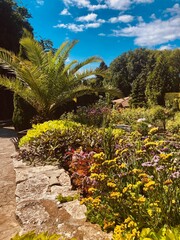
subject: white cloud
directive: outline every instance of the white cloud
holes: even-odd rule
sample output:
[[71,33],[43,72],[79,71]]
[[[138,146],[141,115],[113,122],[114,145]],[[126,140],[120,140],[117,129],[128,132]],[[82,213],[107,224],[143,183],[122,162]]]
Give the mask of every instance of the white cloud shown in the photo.
[[154,20],[156,19],[156,15],[154,14],[155,13],[151,14],[150,18]]
[[71,13],[67,10],[69,9],[64,8],[66,9],[63,9],[60,13],[60,15],[71,15]]
[[130,0],[105,0],[106,3],[109,8],[114,9],[121,10],[125,10],[129,8],[132,3],[132,1]]
[[44,0],[36,0],[37,4],[43,6],[44,4]]
[[157,45],[167,43],[176,39],[180,39],[180,17],[178,16],[174,16],[165,21],[158,19],[155,20],[149,23],[142,22],[137,24],[136,26],[130,26],[119,30],[113,30],[113,34],[114,36],[118,36],[135,37],[135,44],[139,46],[148,47]]
[[95,23],[89,23],[85,25],[85,28],[96,28],[100,27],[101,24],[97,22]]
[[62,28],[67,29],[74,32],[83,32],[84,28],[84,25],[77,25],[73,23],[68,23],[70,24],[58,24],[55,26],[53,27],[56,28]]
[[120,15],[122,16],[114,17],[110,18],[109,21],[111,23],[123,22],[126,23],[133,21],[134,17],[131,15]]
[[107,5],[103,4],[100,4],[96,5],[88,5],[88,9],[91,11],[93,11],[103,9],[107,9],[108,8]]
[[173,49],[173,46],[170,44],[166,44],[168,45],[164,45],[160,46],[159,50],[169,50]]
[[91,2],[88,0],[63,0],[64,4],[67,6],[71,5],[73,6],[77,6],[79,8],[88,8],[88,10],[93,11],[101,9],[105,9],[108,7],[104,4],[100,4],[100,3],[96,5],[91,5]]
[[135,3],[150,3],[154,2],[154,0],[134,0]]
[[96,21],[97,15],[97,14],[92,13],[90,14],[89,14],[85,16],[83,16],[76,18],[76,21],[83,22]]
[[167,7],[166,12],[168,12],[173,15],[177,15],[175,14],[180,15],[180,5],[179,4],[175,4],[172,8],[168,8]]
[[89,0],[77,0],[79,1],[75,0],[63,0],[63,2],[64,2],[66,6],[73,5],[77,6],[81,8],[82,7],[88,7],[86,6],[90,4]]
[[97,28],[101,26],[101,23],[97,22],[92,23],[80,24],[80,25],[72,23],[64,24],[58,24],[55,26],[53,27],[56,28],[62,28],[67,29],[73,32],[82,32],[86,29],[91,28]]
[[107,35],[103,33],[99,33],[98,36],[102,36],[103,37]]
[[137,19],[139,23],[143,22],[144,21],[142,16],[138,16]]
[[94,5],[92,5],[90,0],[63,0],[64,3],[67,7],[71,5],[71,6],[75,6],[79,8],[86,8],[90,11],[93,11],[101,9],[105,9],[109,8],[110,9],[121,10],[125,10],[129,9],[132,4],[150,3],[154,2],[154,0],[97,0],[98,4]]

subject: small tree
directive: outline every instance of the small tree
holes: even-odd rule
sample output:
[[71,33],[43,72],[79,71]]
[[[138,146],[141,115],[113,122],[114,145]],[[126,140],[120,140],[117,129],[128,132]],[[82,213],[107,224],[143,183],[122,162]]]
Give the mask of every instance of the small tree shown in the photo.
[[[64,42],[55,53],[44,50],[40,43],[33,39],[33,37],[28,33],[26,33],[21,40],[20,43],[22,50],[26,55],[27,60],[4,49],[0,49],[0,65],[4,68],[15,74],[15,77],[9,78],[0,75],[0,85],[4,86],[12,91],[16,93],[31,105],[43,119],[51,119],[56,109],[69,101],[82,95],[96,92],[98,90],[84,84],[88,77],[95,75],[103,75],[103,71],[91,70],[78,71],[88,64],[95,62],[101,62],[102,60],[97,57],[91,57],[80,63],[78,61],[74,60],[67,64],[66,61],[72,48],[77,44],[77,41],[68,42],[68,41]],[[114,92],[113,88],[109,87],[106,91]],[[104,89],[99,89],[99,91],[104,91]]]

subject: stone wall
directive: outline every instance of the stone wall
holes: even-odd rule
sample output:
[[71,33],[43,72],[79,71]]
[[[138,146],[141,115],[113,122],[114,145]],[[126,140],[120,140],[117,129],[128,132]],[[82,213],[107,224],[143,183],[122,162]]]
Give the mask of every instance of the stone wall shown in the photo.
[[72,190],[70,179],[68,173],[63,169],[59,169],[55,166],[45,166],[35,167],[27,166],[23,163],[14,159],[14,167],[16,174],[16,201],[17,203],[16,214],[21,226],[21,233],[33,230],[37,232],[46,231],[59,233],[70,239],[73,237],[79,240],[108,240],[112,239],[112,234],[108,234],[102,231],[98,225],[91,224],[86,221],[86,206],[80,204],[79,199],[61,204],[56,199],[59,193],[63,196],[72,196],[77,195],[78,192]]

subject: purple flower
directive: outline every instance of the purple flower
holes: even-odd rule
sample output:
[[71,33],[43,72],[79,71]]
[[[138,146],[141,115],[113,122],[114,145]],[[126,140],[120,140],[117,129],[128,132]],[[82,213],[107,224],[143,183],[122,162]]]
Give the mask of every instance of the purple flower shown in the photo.
[[159,161],[159,156],[155,155],[152,160],[154,163],[158,163]]
[[172,179],[173,178],[179,178],[180,176],[180,172],[178,171],[171,174]]
[[159,171],[163,170],[164,168],[165,167],[161,165],[157,167],[156,170]]

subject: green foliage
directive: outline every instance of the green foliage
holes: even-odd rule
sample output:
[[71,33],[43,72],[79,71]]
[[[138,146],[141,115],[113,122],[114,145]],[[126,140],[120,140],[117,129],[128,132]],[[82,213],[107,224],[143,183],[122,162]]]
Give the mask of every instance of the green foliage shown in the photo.
[[60,203],[64,203],[68,202],[73,201],[80,198],[79,194],[78,194],[74,196],[64,196],[61,194],[60,193],[57,197],[57,199]]
[[36,233],[32,231],[33,232],[24,233],[26,234],[20,235],[18,234],[11,239],[12,240],[64,240],[66,239],[61,236],[56,234],[49,234],[46,232],[47,233],[42,233],[36,234]]
[[178,137],[169,136],[169,137],[158,135],[158,128],[152,128],[149,132],[147,138],[142,138],[142,135],[137,132],[133,132],[122,136],[116,148],[115,157],[111,159],[106,158],[103,152],[94,155],[94,162],[90,168],[91,178],[94,182],[93,186],[89,188],[90,196],[81,201],[87,204],[88,212],[88,218],[91,222],[100,224],[103,229],[108,231],[119,225],[120,231],[130,231],[134,229],[134,237],[138,235],[138,231],[144,228],[151,228],[157,231],[165,225],[174,226],[180,224],[179,205],[180,196],[179,183],[180,172],[179,165],[179,154],[180,146]]
[[29,129],[31,126],[30,120],[32,119],[33,115],[35,115],[36,114],[35,109],[32,108],[31,105],[30,105],[17,95],[15,93],[14,98],[14,109],[13,116],[12,121],[13,119],[13,124],[16,130],[19,131],[26,129]]
[[176,133],[176,134],[180,133],[180,112],[176,112],[173,118],[173,119],[168,120],[167,123],[167,130],[171,132],[172,133]]
[[164,226],[164,227],[160,229],[157,233],[153,231],[153,230],[149,228],[143,229],[141,233],[140,234],[140,238],[138,239],[143,240],[161,240],[159,239],[164,240],[180,240],[180,226],[179,226],[172,228],[168,228],[168,226]]
[[[123,226],[116,226],[115,230],[114,231],[113,240],[135,240],[133,239],[142,240],[179,240],[180,238],[180,226],[168,228],[170,227],[166,226],[163,227],[157,232],[150,228],[146,228],[142,229],[141,234],[136,228],[132,229],[127,230],[129,229],[126,228],[124,232],[124,229],[121,227]],[[131,222],[125,222],[129,224],[129,223],[133,224],[132,220]],[[134,224],[135,226],[135,223]]]
[[100,127],[105,126],[105,122],[109,121],[108,120],[109,115],[111,111],[111,109],[109,105],[105,102],[105,99],[101,99],[96,103],[88,106],[78,107],[76,113],[70,112],[72,113],[66,113],[61,116],[61,119],[65,119],[81,123],[81,124],[85,124],[89,126]]
[[23,160],[27,161],[32,164],[40,164],[44,165],[49,163],[50,164],[55,164],[66,165],[66,160],[63,159],[64,154],[69,151],[69,148],[77,149],[81,146],[85,151],[92,151],[90,150],[99,151],[102,147],[102,140],[103,130],[99,130],[94,128],[89,128],[85,126],[78,123],[67,121],[59,120],[53,121],[44,122],[43,124],[33,125],[33,128],[27,132],[27,135],[20,139],[20,146],[24,145],[28,147],[20,152],[20,156],[21,156]]
[[131,95],[132,98],[131,103],[133,107],[139,107],[146,106],[148,103],[149,106],[158,104],[164,106],[165,104],[164,97],[165,93],[172,92],[176,92],[180,91],[179,78],[179,68],[180,50],[178,49],[162,51],[154,50],[141,49],[137,49],[123,54],[117,58],[110,64],[109,71],[112,77],[111,81],[120,89],[121,89],[125,96]]
[[171,108],[175,111],[176,111],[180,110],[180,93],[176,92],[172,92],[170,93],[166,93],[165,96],[165,102],[167,107],[170,108]]
[[35,108],[39,115],[45,119],[52,119],[54,113],[57,108],[70,101],[80,96],[87,94],[91,94],[98,91],[114,92],[114,88],[110,87],[97,89],[91,87],[83,83],[87,77],[93,76],[96,74],[103,75],[103,71],[99,72],[95,70],[91,70],[79,71],[80,69],[88,64],[95,62],[101,62],[102,60],[96,57],[91,57],[80,63],[75,60],[66,65],[66,61],[72,48],[77,44],[77,41],[67,41],[63,43],[55,53],[44,50],[40,43],[34,40],[29,33],[25,32],[24,36],[21,38],[20,43],[23,51],[26,55],[26,60],[23,58],[3,49],[0,49],[0,63],[2,67],[16,74],[17,75],[10,78],[3,76],[0,77],[0,84],[12,91],[16,93],[32,106]]
[[14,52],[17,53],[19,52],[19,41],[22,36],[23,32],[23,28],[25,28],[32,32],[32,28],[28,21],[29,18],[31,17],[27,9],[23,7],[19,7],[16,1],[10,0],[1,0],[0,3],[0,34],[0,45],[1,47]]
[[[149,126],[159,127],[161,129],[166,130],[166,125],[169,120],[169,124],[170,124],[170,120],[173,121],[173,117],[175,113],[170,109],[161,107],[157,105],[151,108],[141,108],[123,109],[119,111],[114,109],[112,110],[110,115],[111,123],[112,125],[121,124],[127,124],[131,126],[133,130],[136,130],[145,135],[147,134]],[[178,125],[178,119],[177,121],[177,127]]]
[[129,95],[131,91],[131,84],[146,66],[149,61],[148,60],[149,56],[151,52],[152,51],[144,49],[140,48],[142,49],[137,49],[133,51],[129,51],[129,52],[123,54],[114,60],[113,61],[110,65],[110,66],[109,70],[112,76],[112,81],[116,83],[116,86],[120,89],[121,89],[125,96]]

